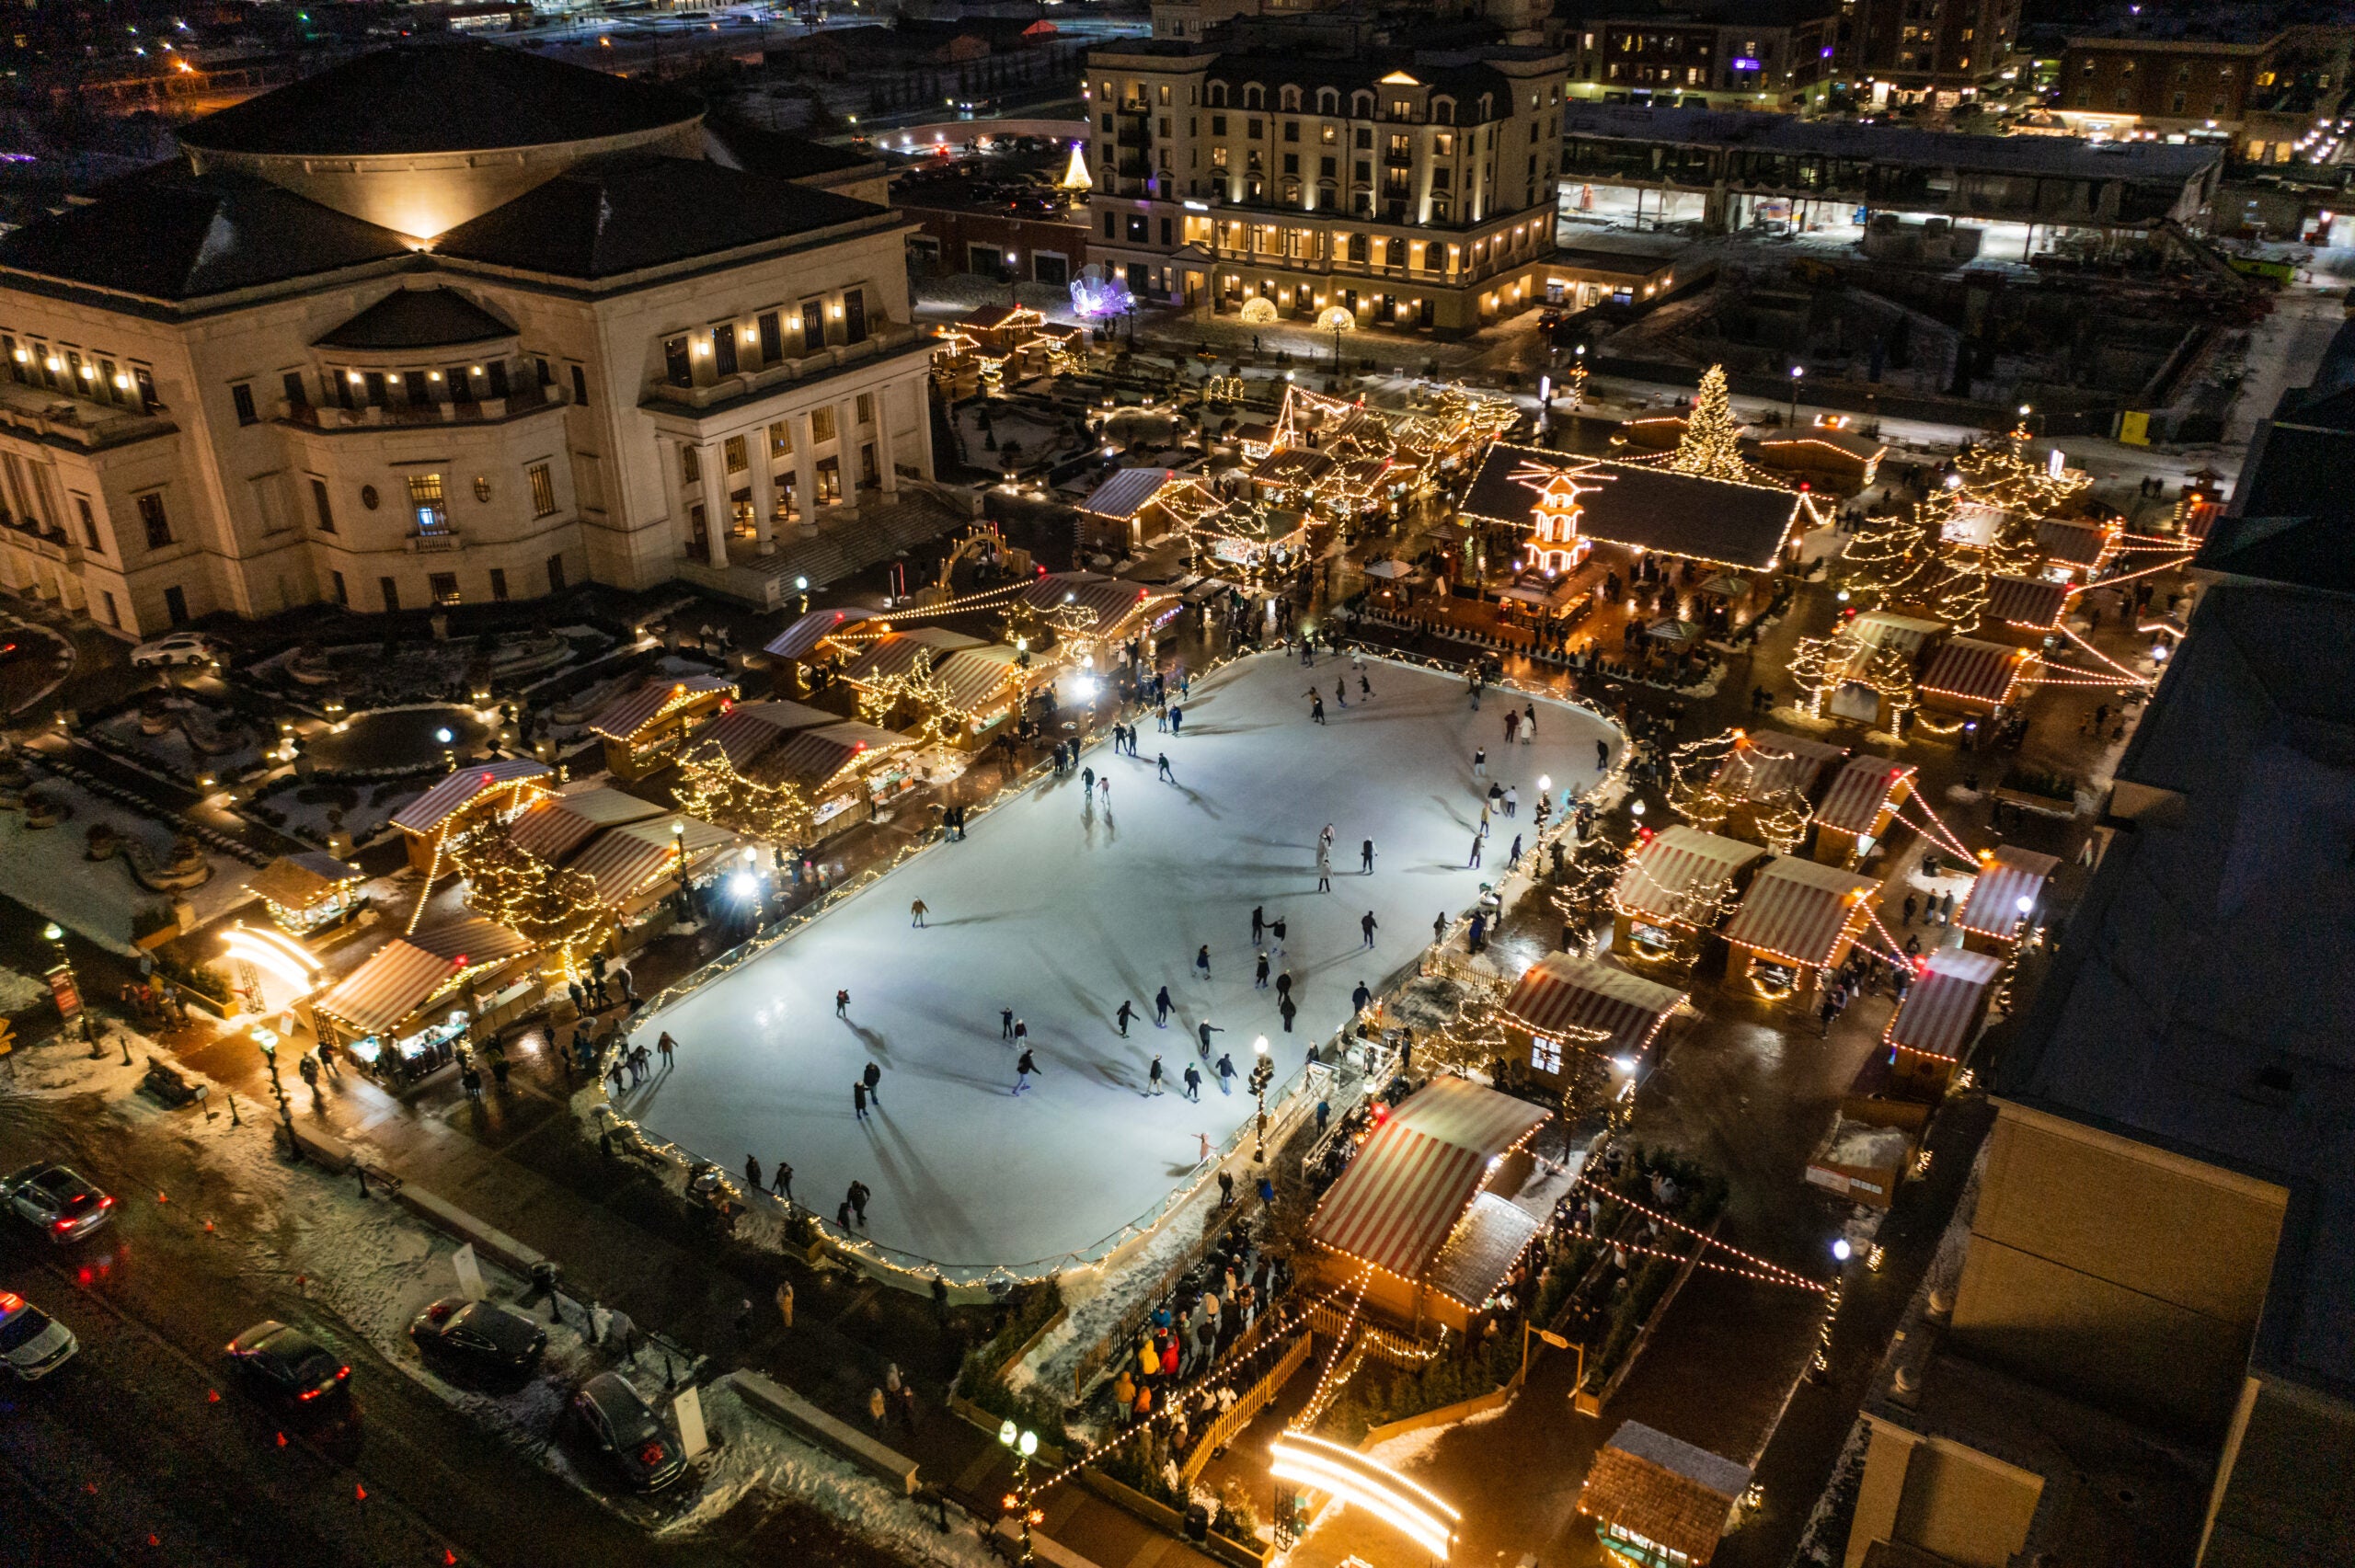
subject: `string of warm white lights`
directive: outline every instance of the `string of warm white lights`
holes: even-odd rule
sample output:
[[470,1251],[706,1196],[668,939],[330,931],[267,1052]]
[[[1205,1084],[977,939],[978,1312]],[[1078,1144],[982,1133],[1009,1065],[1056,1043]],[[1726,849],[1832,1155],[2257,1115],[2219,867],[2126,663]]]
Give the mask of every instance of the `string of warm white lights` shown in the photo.
[[1585,1187],[1607,1200],[1620,1204],[1656,1221],[1671,1227],[1742,1259],[1757,1267],[1786,1277],[1792,1283],[1811,1285],[1815,1283],[1795,1271],[1734,1246],[1661,1212],[1653,1209],[1582,1173],[1572,1185]]
[[2152,682],[2102,653],[2073,629],[2064,624],[2060,628],[2068,638],[2085,651],[2136,685],[2146,686]]
[[1357,1276],[1350,1310],[1312,1394],[1295,1419],[1287,1425],[1287,1430],[1305,1431],[1311,1429],[1347,1379],[1347,1373],[1337,1376],[1345,1355],[1351,1345],[1351,1333],[1359,1316],[1366,1290],[1372,1279],[1375,1267],[1369,1262]]
[[[1967,860],[1975,862],[1976,856],[1946,825],[1917,792],[1898,807],[1896,814],[1897,819]],[[1918,804],[1928,821],[1927,825],[1915,821],[1905,816],[1906,807]]]
[[1828,1288],[1824,1284],[1791,1275],[1754,1271],[1719,1263],[1699,1253],[1688,1255],[1625,1240],[1603,1237],[1590,1231],[1572,1229],[1565,1233],[1574,1239],[1589,1240],[1619,1250],[1706,1269],[1762,1283],[1821,1292]]

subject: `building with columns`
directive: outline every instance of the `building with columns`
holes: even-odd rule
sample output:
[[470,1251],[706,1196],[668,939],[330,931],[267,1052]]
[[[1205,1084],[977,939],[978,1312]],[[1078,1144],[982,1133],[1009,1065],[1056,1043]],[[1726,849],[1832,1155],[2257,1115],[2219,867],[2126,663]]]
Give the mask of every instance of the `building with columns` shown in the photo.
[[762,601],[797,537],[879,526],[903,481],[930,478],[926,347],[909,324],[903,221],[880,205],[881,173],[848,154],[711,122],[685,95],[488,45],[459,41],[398,48],[364,56],[190,125],[178,159],[128,176],[0,239],[0,578],[134,637],[217,612],[256,617],[325,600],[364,612],[534,597],[590,581],[639,589],[679,578]]

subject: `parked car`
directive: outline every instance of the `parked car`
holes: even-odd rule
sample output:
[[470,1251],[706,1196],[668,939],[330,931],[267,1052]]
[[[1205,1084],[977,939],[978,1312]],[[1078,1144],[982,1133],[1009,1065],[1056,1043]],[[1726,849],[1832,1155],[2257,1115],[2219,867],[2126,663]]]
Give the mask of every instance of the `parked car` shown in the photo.
[[22,1219],[40,1229],[52,1243],[63,1245],[81,1239],[108,1221],[117,1201],[63,1165],[45,1162],[28,1166],[0,1181],[0,1195]]
[[542,1325],[524,1314],[497,1303],[453,1298],[433,1301],[412,1322],[409,1332],[422,1353],[481,1375],[520,1377],[529,1373],[545,1351],[547,1336]]
[[33,1381],[56,1369],[78,1352],[78,1341],[70,1330],[14,1293],[0,1291],[0,1359],[13,1377],[21,1381]]
[[627,1381],[614,1372],[591,1377],[573,1396],[569,1407],[571,1419],[589,1443],[615,1467],[624,1482],[636,1491],[657,1492],[677,1482],[686,1471],[683,1448],[661,1419]]
[[266,1320],[239,1333],[225,1349],[239,1368],[267,1392],[299,1404],[307,1404],[347,1388],[350,1368],[304,1331],[273,1320]]
[[130,656],[132,665],[143,668],[208,664],[220,658],[220,646],[211,638],[197,633],[176,633],[139,645]]

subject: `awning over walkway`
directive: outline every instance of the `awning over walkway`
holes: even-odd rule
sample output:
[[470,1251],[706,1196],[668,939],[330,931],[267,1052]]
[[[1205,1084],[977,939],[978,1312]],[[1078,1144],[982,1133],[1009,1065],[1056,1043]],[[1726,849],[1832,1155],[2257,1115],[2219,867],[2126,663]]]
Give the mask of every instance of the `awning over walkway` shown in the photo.
[[515,845],[548,864],[558,864],[582,844],[605,829],[664,815],[661,806],[618,790],[602,787],[539,798],[509,826],[509,838]]

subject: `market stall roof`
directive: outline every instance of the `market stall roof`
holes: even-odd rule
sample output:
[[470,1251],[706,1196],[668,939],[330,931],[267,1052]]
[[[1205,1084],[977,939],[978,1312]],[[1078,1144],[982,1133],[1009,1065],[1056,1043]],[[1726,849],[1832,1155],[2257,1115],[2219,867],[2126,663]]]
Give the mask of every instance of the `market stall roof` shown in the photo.
[[391,818],[392,823],[408,832],[422,834],[435,831],[447,818],[473,803],[481,795],[526,784],[553,776],[550,767],[532,759],[506,759],[462,767],[441,780]]
[[1368,563],[1363,569],[1364,575],[1373,578],[1387,579],[1408,578],[1416,575],[1418,569],[1407,563],[1390,558],[1386,558]]
[[931,656],[936,669],[946,653],[984,646],[981,639],[943,628],[920,626],[893,632],[864,647],[844,670],[844,678],[853,683],[863,684],[911,674],[921,656]]
[[1064,572],[1041,576],[1024,588],[1019,597],[1042,612],[1067,603],[1090,612],[1094,617],[1092,629],[1099,634],[1110,630],[1155,599],[1161,591],[1135,582],[1090,572]]
[[1890,799],[1917,772],[1913,765],[1870,755],[1855,756],[1834,776],[1814,818],[1819,825],[1858,836],[1872,831]]
[[1427,1281],[1430,1288],[1471,1310],[1477,1310],[1494,1294],[1542,1230],[1541,1221],[1514,1204],[1492,1193],[1478,1193],[1430,1265]]
[[1584,591],[1570,578],[1549,581],[1540,577],[1516,582],[1499,590],[1499,597],[1506,601],[1539,605],[1556,606],[1582,596]]
[[771,786],[788,783],[807,787],[821,786],[859,759],[911,746],[908,737],[865,723],[847,722],[797,732],[758,758],[744,775],[753,782]]
[[660,804],[612,788],[600,787],[540,797],[509,826],[509,839],[517,846],[546,864],[558,864],[588,840],[605,829],[663,815],[664,809]]
[[1251,468],[1250,476],[1255,483],[1277,486],[1313,486],[1335,469],[1334,460],[1320,452],[1303,448],[1290,448],[1271,452]]
[[364,877],[361,869],[321,852],[306,852],[274,859],[247,881],[248,889],[270,904],[294,911],[308,910],[332,897],[338,888]]
[[1717,778],[1729,784],[1740,784],[1740,798],[1761,801],[1787,789],[1811,796],[1825,770],[1847,755],[1847,749],[1774,730],[1753,730],[1744,733],[1720,764]]
[[1922,692],[1994,705],[2007,703],[2019,681],[2027,656],[2024,650],[1963,637],[1950,638],[1933,655],[1918,683]]
[[1745,867],[1764,857],[1767,852],[1758,846],[1679,824],[1662,830],[1621,869],[1614,892],[1614,903],[1626,913],[1694,923],[1690,911],[1697,901],[1715,898],[1721,888]]
[[1503,1004],[1503,1010],[1515,1022],[1544,1036],[1576,1029],[1603,1032],[1604,1039],[1578,1042],[1582,1047],[1609,1058],[1637,1053],[1648,1047],[1669,1015],[1688,1001],[1687,994],[1587,957],[1558,952],[1546,954],[1526,970]]
[[[651,883],[678,870],[682,847],[690,874],[706,861],[745,842],[740,834],[676,812],[608,830],[579,853],[569,869],[587,875],[594,884],[598,899],[616,906]],[[684,833],[673,837],[672,824],[684,825]]]
[[2016,933],[2020,917],[2018,899],[2039,900],[2060,863],[2059,858],[2006,843],[1995,849],[1982,865],[1969,897],[1958,913],[1958,921],[1966,931],[2008,939]]
[[1710,575],[1699,586],[1699,591],[1725,598],[1738,598],[1747,595],[1752,588],[1752,578],[1723,572]]
[[1994,619],[2029,630],[2047,631],[2057,627],[2074,590],[2071,585],[2036,578],[1995,575],[1988,579],[1988,613]]
[[695,699],[717,693],[732,699],[738,689],[733,679],[718,676],[657,677],[610,702],[587,721],[587,729],[603,738],[622,741],[631,740],[661,715]]
[[1421,1277],[1487,1179],[1490,1162],[1519,1146],[1552,1113],[1464,1079],[1439,1078],[1403,1102],[1381,1125],[1323,1198],[1308,1224],[1311,1240],[1410,1281]]
[[1886,453],[1886,445],[1875,440],[1838,429],[1812,429],[1801,434],[1761,438],[1756,454],[1762,463],[1821,469],[1850,468],[1869,470]]
[[741,773],[752,761],[789,733],[840,723],[843,715],[787,700],[766,700],[740,704],[705,727],[693,740],[694,755],[706,756],[716,750],[730,766]]
[[530,951],[533,944],[517,932],[486,917],[470,915],[421,929],[404,939],[408,943],[454,964],[464,959],[465,967],[473,967]]
[[1929,639],[1947,630],[1944,623],[1932,619],[1910,616],[1884,610],[1877,610],[1859,615],[1850,624],[1849,633],[1867,647],[1894,647],[1910,655],[1918,652]]
[[770,656],[795,660],[805,660],[827,636],[878,615],[879,612],[855,606],[813,610],[800,615],[763,649]]
[[1706,1563],[1723,1536],[1733,1507],[1749,1486],[1752,1471],[1743,1466],[1637,1422],[1625,1422],[1591,1464],[1577,1505],[1580,1513],[1616,1526],[1697,1563]]
[[1970,1043],[1968,1032],[1978,1015],[1982,1000],[2004,966],[2001,958],[1957,947],[1937,949],[1924,960],[1923,969],[1890,1020],[1884,1034],[1884,1042],[1915,1053],[1957,1060]]
[[1700,643],[1704,638],[1704,630],[1697,623],[1673,618],[1666,618],[1650,624],[1644,634],[1649,638],[1674,646],[1688,647]]
[[388,942],[316,1002],[316,1007],[357,1030],[382,1035],[397,1027],[462,970],[528,951],[530,944],[511,929],[476,916]]
[[2099,566],[2115,542],[2113,530],[2099,525],[2046,518],[2039,521],[2035,540],[2050,560],[2084,570],[2092,570]]
[[1132,467],[1116,470],[1079,504],[1081,509],[1095,515],[1125,521],[1132,518],[1178,476],[1175,470],[1160,467]]
[[1879,885],[1876,880],[1795,856],[1778,856],[1754,877],[1737,912],[1725,930],[1726,941],[1787,962],[1811,966],[1827,964],[1842,937],[1861,916]]
[[1595,486],[1580,498],[1580,532],[1591,538],[1750,570],[1771,570],[1800,514],[1805,497],[1790,489],[1694,476],[1641,465],[1499,443],[1488,449],[1460,509],[1464,515],[1523,529],[1533,527],[1535,506],[1546,477],[1579,471]]
[[936,667],[935,675],[946,687],[951,701],[962,713],[976,713],[1000,697],[1021,678],[1018,650],[997,644],[956,651]]

